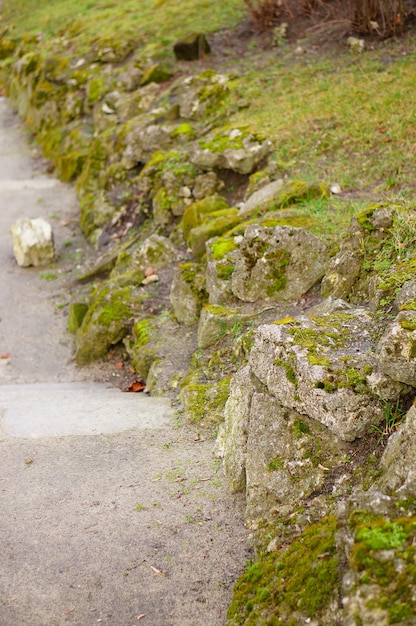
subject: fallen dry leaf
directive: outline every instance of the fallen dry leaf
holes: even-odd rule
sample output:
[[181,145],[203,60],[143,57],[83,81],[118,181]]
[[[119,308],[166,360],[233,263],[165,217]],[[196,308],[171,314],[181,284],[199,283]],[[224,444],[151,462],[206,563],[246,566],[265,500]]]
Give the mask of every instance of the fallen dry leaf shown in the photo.
[[123,361],[118,361],[117,363],[116,361],[115,368],[118,370],[122,370],[124,366],[124,365]]
[[67,225],[68,227],[68,222],[64,220],[60,222],[60,226],[66,227]]
[[151,267],[149,267],[145,269],[144,273],[145,277],[147,277],[155,273],[153,268]]
[[165,572],[156,568],[156,567],[149,565],[150,569],[155,573],[161,576],[166,577],[168,576],[167,572]]
[[123,391],[130,392],[139,392],[144,390],[146,386],[145,381],[142,379],[136,379],[131,383],[129,387],[128,387]]
[[326,467],[319,463],[318,466],[318,468],[324,471],[330,471],[330,469]]
[[9,353],[4,353],[0,355],[0,358],[3,359],[7,359],[11,356],[10,355]]

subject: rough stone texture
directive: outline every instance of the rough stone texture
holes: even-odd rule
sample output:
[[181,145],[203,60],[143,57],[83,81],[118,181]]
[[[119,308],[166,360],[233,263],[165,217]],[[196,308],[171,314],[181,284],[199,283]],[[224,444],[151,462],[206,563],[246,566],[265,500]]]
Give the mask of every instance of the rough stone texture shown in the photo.
[[255,527],[256,523],[264,518],[266,511],[268,515],[288,513],[304,498],[322,486],[331,467],[339,463],[343,450],[342,442],[317,422],[293,410],[283,407],[276,398],[268,394],[255,392],[252,397],[249,419],[249,426],[246,447],[246,515],[250,526]]
[[97,359],[104,357],[110,347],[121,341],[127,333],[132,322],[132,318],[140,309],[142,297],[134,295],[130,289],[126,287],[112,289],[108,284],[95,290],[91,297],[88,310],[76,335],[76,360],[78,364],[85,364]]
[[393,323],[389,325],[378,346],[378,350],[380,369],[387,374],[394,380],[416,387],[416,311],[401,311],[397,316]]
[[223,304],[232,300],[233,296],[231,285],[231,277],[235,267],[235,263],[239,253],[237,246],[233,244],[233,240],[230,240],[230,250],[220,255],[216,254],[216,244],[220,240],[216,238],[206,242],[207,261],[206,266],[206,287],[208,294],[210,304]]
[[204,34],[200,33],[193,33],[176,42],[173,47],[174,53],[177,60],[192,61],[203,58],[205,55],[210,53],[210,46]]
[[345,561],[341,583],[343,610],[343,625],[348,626],[386,626],[393,623],[408,625],[414,624],[414,599],[416,592],[414,571],[415,551],[414,541],[416,517],[412,516],[412,508],[407,510],[401,506],[400,494],[391,496],[372,487],[368,492],[358,492],[339,507],[337,542],[340,556]]
[[216,343],[220,339],[228,332],[230,332],[235,324],[249,320],[251,316],[233,310],[225,307],[214,305],[205,305],[202,309],[198,326],[198,347],[205,348]]
[[145,240],[136,253],[135,259],[139,266],[144,271],[150,267],[156,270],[160,269],[171,263],[174,259],[176,255],[176,248],[167,238],[157,234],[153,234]]
[[198,320],[203,301],[206,297],[205,290],[205,277],[201,271],[201,267],[195,263],[186,263],[177,267],[174,274],[172,284],[170,295],[170,301],[172,305],[176,319],[181,323],[187,325],[195,324]]
[[228,87],[229,77],[223,74],[218,74],[211,70],[206,70],[200,74],[184,78],[178,85],[173,94],[178,100],[181,118],[198,120],[203,118],[214,111],[219,107],[230,92],[230,88]]
[[383,471],[382,477],[376,483],[378,487],[390,493],[393,492],[400,498],[416,497],[416,468],[414,461],[416,458],[416,407],[414,403],[408,412],[403,422],[399,427],[398,430],[391,435],[388,441],[387,446],[382,457],[380,466]]
[[224,422],[220,427],[214,450],[216,456],[223,459],[223,466],[225,474],[229,482],[229,486],[232,491],[244,490],[246,485],[246,471],[247,439],[249,427],[249,420],[252,395],[256,388],[248,366],[240,368],[231,381],[230,394],[224,409]]
[[242,216],[250,214],[253,211],[257,209],[267,208],[267,206],[271,205],[275,199],[279,197],[284,181],[281,178],[268,184],[253,193],[240,207],[239,214]]
[[266,228],[253,224],[246,229],[243,240],[240,246],[240,255],[236,262],[236,267],[232,277],[232,292],[243,301],[254,302],[261,300],[270,302],[277,301],[288,302],[296,300],[307,291],[324,275],[328,256],[327,248],[321,240],[303,229],[287,227]]
[[195,145],[191,157],[191,162],[203,169],[213,169],[220,168],[229,169],[240,174],[250,174],[255,168],[272,150],[272,143],[268,140],[259,139],[252,135],[244,135],[240,129],[227,129],[208,136],[202,141]]
[[409,280],[405,282],[396,296],[393,304],[393,308],[394,312],[398,313],[405,305],[411,301],[416,300],[416,280]]
[[49,223],[44,218],[36,218],[34,219],[19,219],[10,229],[13,241],[13,249],[14,255],[19,266],[25,267],[32,266],[44,266],[49,264],[55,260],[55,252],[52,229]]
[[312,418],[325,425],[342,440],[351,441],[365,433],[368,428],[381,422],[383,415],[380,398],[386,401],[398,399],[404,390],[404,386],[395,382],[377,370],[377,361],[372,351],[374,347],[371,339],[372,319],[363,311],[358,310],[350,314],[340,313],[313,319],[301,317],[292,323],[279,325],[265,325],[259,327],[249,361],[252,371],[280,403]]
[[363,254],[363,249],[366,245],[366,239],[371,236],[372,240],[371,250],[379,248],[382,244],[383,239],[389,236],[389,230],[393,224],[393,210],[386,207],[375,207],[356,216],[352,220],[349,231],[342,243],[338,254],[331,259],[326,273],[322,281],[322,296],[328,297],[348,299],[354,291],[358,293],[363,290],[366,296],[368,292],[368,285],[357,284],[359,279],[364,259]]
[[166,150],[171,146],[171,135],[169,129],[156,124],[147,124],[142,122],[137,126],[132,128],[125,138],[126,146],[122,159],[123,166],[129,170],[141,162],[146,162],[154,152]]

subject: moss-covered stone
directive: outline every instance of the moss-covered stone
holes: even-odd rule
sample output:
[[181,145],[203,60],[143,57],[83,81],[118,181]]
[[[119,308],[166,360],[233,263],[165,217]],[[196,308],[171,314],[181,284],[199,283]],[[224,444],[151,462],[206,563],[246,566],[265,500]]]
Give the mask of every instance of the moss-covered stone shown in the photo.
[[205,198],[197,202],[193,203],[186,209],[181,222],[181,227],[186,241],[189,242],[191,230],[199,226],[204,222],[208,215],[215,213],[215,212],[230,209],[228,202],[225,199],[218,195],[214,195]]
[[261,624],[269,624],[275,626],[296,626],[313,618],[321,623],[331,623],[324,620],[331,603],[337,598],[340,586],[339,569],[339,559],[336,548],[336,521],[334,517],[326,517],[319,522],[310,526],[288,547],[278,552],[262,554],[258,560],[250,566],[234,587],[234,595],[227,616],[227,626],[257,626]]
[[110,347],[121,341],[130,328],[135,310],[140,306],[140,297],[135,298],[128,287],[112,289],[106,285],[94,291],[88,305],[88,310],[76,335],[76,359],[78,364],[82,365],[104,357]]
[[219,236],[233,229],[241,220],[238,214],[238,209],[232,208],[213,212],[206,217],[199,226],[192,228],[189,234],[188,241],[194,255],[199,259],[203,257],[206,251],[205,246],[206,242],[214,237]]
[[88,305],[83,302],[74,302],[69,305],[68,322],[68,331],[73,334],[75,334],[81,326],[84,318],[88,310]]
[[172,70],[167,64],[162,62],[151,66],[145,71],[143,75],[140,83],[142,87],[147,85],[151,83],[157,83],[157,84],[165,82],[172,77]]

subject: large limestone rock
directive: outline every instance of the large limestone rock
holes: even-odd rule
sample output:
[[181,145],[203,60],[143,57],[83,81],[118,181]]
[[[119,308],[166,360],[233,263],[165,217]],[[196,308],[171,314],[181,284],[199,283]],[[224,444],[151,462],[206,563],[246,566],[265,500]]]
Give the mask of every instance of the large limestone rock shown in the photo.
[[340,463],[346,447],[334,435],[316,421],[282,406],[277,399],[267,393],[255,392],[251,399],[248,434],[246,448],[246,517],[252,527],[260,520],[264,519],[265,511],[270,515],[288,513],[302,500],[323,486],[328,472]]
[[240,254],[236,261],[236,265],[232,278],[232,292],[243,301],[254,302],[261,300],[272,302],[286,302],[295,301],[319,281],[325,272],[328,256],[327,248],[319,238],[300,228],[284,227],[268,228],[253,224],[246,229],[243,240],[240,245]]
[[378,349],[380,368],[394,380],[416,387],[416,310],[404,310],[399,313],[394,321],[388,327],[385,333],[379,342]]
[[18,265],[23,267],[34,266],[42,266],[50,264],[55,258],[55,252],[52,229],[49,223],[42,218],[37,218],[33,219],[20,219],[12,226],[10,230],[13,240],[13,251]]
[[258,330],[249,361],[253,373],[266,387],[269,393],[279,400],[282,405],[294,409],[324,425],[343,441],[352,441],[382,421],[384,415],[383,402],[396,402],[407,389],[405,385],[396,382],[379,370],[375,353],[375,346],[372,338],[375,326],[370,315],[364,310],[357,309],[347,313],[336,312],[329,315],[302,317],[291,320],[283,320],[283,324],[261,326]]

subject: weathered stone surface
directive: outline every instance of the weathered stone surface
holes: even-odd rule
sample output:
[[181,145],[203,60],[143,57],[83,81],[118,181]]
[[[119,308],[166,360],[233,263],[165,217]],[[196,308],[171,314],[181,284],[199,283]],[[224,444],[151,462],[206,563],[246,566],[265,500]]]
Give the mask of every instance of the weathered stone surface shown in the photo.
[[252,397],[248,422],[246,450],[246,515],[249,525],[253,527],[267,515],[288,513],[303,499],[322,486],[331,467],[337,465],[342,457],[343,445],[334,435],[316,421],[282,406],[276,398],[266,393],[255,392]]
[[328,254],[325,244],[315,236],[302,229],[287,227],[266,228],[253,224],[247,228],[240,246],[240,255],[236,262],[236,267],[232,277],[232,292],[243,301],[254,302],[258,300],[287,302],[296,300],[313,286],[324,275],[327,262]]
[[227,128],[208,135],[204,140],[200,140],[195,146],[191,154],[191,162],[203,169],[225,168],[240,174],[250,174],[255,168],[272,150],[272,143],[267,139],[261,139],[246,133],[238,128],[230,129]]
[[184,78],[177,86],[173,94],[178,99],[181,118],[198,120],[217,112],[219,108],[230,93],[230,89],[228,85],[229,77],[223,74],[218,74],[212,70],[207,70],[197,75]]
[[337,541],[339,553],[345,561],[341,587],[343,608],[342,623],[346,626],[354,626],[358,623],[364,626],[386,626],[393,623],[414,624],[413,598],[416,592],[415,577],[415,562],[416,550],[414,542],[416,519],[413,506],[401,507],[405,502],[405,496],[401,501],[399,494],[392,497],[377,489],[371,489],[366,493],[360,492],[348,499],[338,512],[338,532]]
[[395,493],[401,499],[416,497],[416,466],[414,462],[416,458],[416,407],[414,403],[396,432],[391,435],[389,439],[385,450],[382,457],[380,467],[382,471],[382,477],[376,481],[376,486],[386,492],[391,493]]
[[272,205],[275,199],[279,197],[284,182],[281,178],[268,184],[253,193],[240,207],[239,213],[243,216],[248,214],[257,209],[267,208],[268,206]]
[[23,267],[34,266],[42,266],[50,264],[55,258],[55,252],[52,229],[49,223],[42,218],[37,218],[33,219],[19,219],[10,229],[13,241],[13,249],[14,255],[18,264]]
[[341,245],[339,253],[331,259],[326,273],[322,281],[322,296],[327,297],[350,299],[356,295],[361,298],[368,295],[368,275],[361,276],[364,261],[366,256],[371,268],[371,261],[380,249],[384,240],[390,236],[390,229],[393,224],[394,209],[382,206],[373,206],[354,217],[347,235]]
[[230,332],[233,327],[236,323],[240,323],[249,320],[250,316],[239,312],[232,309],[217,305],[205,305],[202,309],[198,326],[198,347],[205,348],[214,344],[228,332]]
[[150,267],[151,267],[155,270],[161,269],[173,261],[176,255],[176,249],[169,239],[157,234],[153,234],[144,241],[137,251],[135,259],[141,269],[145,270]]
[[175,43],[173,47],[174,53],[177,60],[192,61],[200,59],[210,52],[210,46],[204,34],[200,33],[191,33],[191,34]]
[[394,321],[389,325],[379,343],[378,350],[380,369],[387,374],[394,380],[416,387],[416,311],[410,310],[406,311],[404,310],[399,313]]
[[142,297],[134,295],[131,289],[127,287],[112,289],[108,284],[103,287],[98,288],[94,291],[89,302],[89,307],[81,326],[76,335],[76,352],[75,356],[78,364],[82,365],[98,359],[104,357],[110,347],[120,342],[127,333],[132,323],[132,319],[139,310]]
[[245,490],[246,484],[246,468],[247,442],[251,402],[252,396],[256,388],[248,366],[240,368],[231,381],[230,392],[224,411],[224,422],[220,427],[214,450],[216,456],[223,459],[224,472],[229,482],[230,490],[235,491]]
[[129,131],[125,139],[126,145],[122,159],[122,163],[127,169],[131,169],[140,162],[144,163],[151,157],[154,152],[168,149],[172,143],[171,136],[169,129],[157,124],[150,124],[141,122]]
[[176,319],[181,323],[188,325],[195,324],[198,320],[202,305],[206,299],[205,284],[205,276],[203,268],[200,264],[190,262],[179,265],[174,273],[170,295],[170,301],[172,305]]
[[69,305],[68,320],[68,331],[73,334],[77,332],[80,327],[88,309],[88,305],[83,302],[73,302]]
[[416,280],[407,280],[403,285],[397,294],[394,300],[393,305],[393,310],[397,313],[409,303],[416,300]]
[[327,316],[307,318],[301,317],[283,324],[259,326],[249,360],[252,371],[268,390],[283,406],[291,408],[318,421],[343,440],[350,441],[363,435],[372,425],[376,425],[382,421],[384,414],[381,400],[395,402],[406,389],[405,385],[395,382],[378,370],[372,337],[373,326],[371,318],[364,310],[357,310],[350,313],[337,313]]

